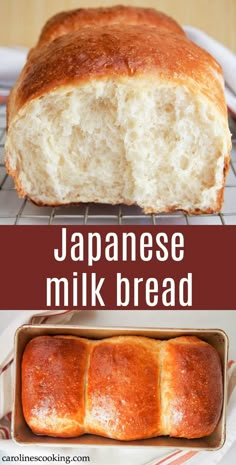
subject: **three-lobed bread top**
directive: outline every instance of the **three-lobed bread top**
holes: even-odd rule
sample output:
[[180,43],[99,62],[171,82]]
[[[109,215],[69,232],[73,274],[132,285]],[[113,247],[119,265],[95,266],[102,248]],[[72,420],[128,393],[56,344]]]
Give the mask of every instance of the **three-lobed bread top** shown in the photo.
[[75,86],[83,85],[93,80],[104,79],[115,79],[119,81],[135,78],[141,80],[141,85],[151,86],[164,83],[186,86],[189,91],[200,98],[205,97],[223,117],[222,124],[226,125],[226,108],[224,96],[222,72],[219,64],[206,52],[183,36],[175,34],[169,34],[164,31],[145,25],[110,25],[105,28],[101,26],[91,26],[59,37],[43,47],[36,49],[29,58],[16,85],[11,94],[8,107],[9,123],[23,106],[35,98],[41,98],[48,93],[60,89],[64,92]]
[[169,32],[173,32],[181,35],[185,34],[182,28],[175,20],[163,13],[151,8],[130,7],[130,6],[117,5],[112,7],[87,8],[81,8],[59,13],[49,19],[43,28],[38,41],[37,46],[38,47],[50,42],[56,38],[66,34],[91,25],[110,26],[108,25],[117,24],[136,25],[144,24],[157,27]]
[[211,434],[217,425],[221,414],[223,394],[221,365],[218,353],[211,345],[193,336],[184,336],[165,341],[161,341],[140,336],[120,336],[95,341],[69,336],[40,336],[31,340],[25,348],[22,363],[22,405],[25,419],[34,433],[62,437],[72,437],[87,433],[105,436],[124,441],[166,435],[175,437],[196,438]]

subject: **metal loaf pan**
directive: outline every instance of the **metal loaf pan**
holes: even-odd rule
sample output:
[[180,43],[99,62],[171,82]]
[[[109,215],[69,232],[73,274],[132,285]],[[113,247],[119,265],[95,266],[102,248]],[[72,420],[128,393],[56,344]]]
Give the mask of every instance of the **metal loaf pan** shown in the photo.
[[[57,447],[73,447],[77,446],[96,447],[112,446],[127,447],[153,446],[169,448],[200,450],[215,450],[220,448],[224,445],[226,430],[227,379],[228,342],[228,338],[224,331],[217,329],[180,329],[158,328],[135,328],[131,327],[127,328],[117,327],[93,327],[38,325],[26,325],[18,328],[15,337],[15,385],[12,428],[12,434],[13,438],[18,444],[27,445],[45,445]],[[29,428],[24,419],[21,402],[21,362],[23,353],[26,345],[30,339],[42,335],[71,335],[93,339],[100,339],[113,336],[124,335],[139,335],[159,339],[168,339],[183,335],[194,335],[214,346],[219,353],[222,365],[224,395],[222,413],[217,427],[211,435],[203,438],[195,439],[171,438],[167,436],[162,436],[154,438],[134,441],[120,441],[88,434],[75,438],[66,439],[35,435]]]

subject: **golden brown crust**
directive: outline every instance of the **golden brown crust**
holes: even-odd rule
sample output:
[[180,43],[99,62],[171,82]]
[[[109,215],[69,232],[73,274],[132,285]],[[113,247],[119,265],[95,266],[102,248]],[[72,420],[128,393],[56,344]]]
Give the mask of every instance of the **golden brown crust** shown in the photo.
[[[11,141],[11,127],[14,132],[14,120],[23,117],[28,108],[27,104],[34,99],[43,99],[49,92],[68,93],[76,87],[101,80],[132,83],[132,77],[141,82],[157,85],[168,84],[186,87],[193,97],[209,104],[227,133],[226,105],[224,97],[222,72],[220,67],[210,55],[188,40],[180,26],[166,15],[151,9],[117,6],[110,8],[79,9],[61,13],[50,19],[43,29],[37,46],[30,53],[26,64],[9,97],[7,115],[9,130],[8,140]],[[14,177],[16,186],[20,196],[25,196],[26,192],[18,173],[9,165],[11,146],[7,141],[6,150],[6,166],[9,173]],[[217,200],[211,208],[200,209],[190,206],[187,212],[191,214],[218,212],[222,206],[224,187],[219,187]],[[159,213],[163,210],[146,205],[144,213]],[[162,209],[166,212],[180,210],[178,205],[167,205]],[[55,206],[63,204],[52,199],[47,205]],[[117,199],[117,203],[129,203],[121,197]],[[35,204],[44,205],[41,201],[34,198]],[[224,160],[226,168],[228,160]],[[230,151],[229,139],[227,143]]]
[[92,434],[106,436],[121,440],[133,440],[153,437],[161,434],[160,415],[160,393],[158,388],[159,374],[158,352],[159,348],[158,344],[154,341],[139,337],[113,338],[96,344],[91,353],[88,375],[87,406],[87,426]]
[[212,346],[194,337],[181,337],[168,341],[165,346],[164,365],[162,377],[162,381],[165,385],[165,401],[167,405],[170,429],[169,435],[174,437],[197,438],[211,434],[218,422],[221,414],[223,392],[221,367],[218,353]]
[[219,64],[207,53],[184,37],[164,32],[144,25],[134,26],[115,25],[104,28],[100,26],[94,26],[70,33],[58,38],[44,47],[37,49],[28,60],[16,85],[9,98],[9,122],[26,103],[33,99],[43,97],[44,94],[60,87],[64,89],[74,85],[80,85],[94,79],[115,79],[120,80],[135,77],[149,76],[150,82],[170,82],[185,85],[195,94],[200,93],[207,97],[225,117],[226,111],[222,82],[222,72]]
[[32,431],[38,434],[50,435],[58,437],[72,437],[81,435],[85,432],[84,427],[85,404],[84,397],[84,381],[86,370],[89,346],[86,340],[72,337],[65,338],[59,337],[41,336],[31,340],[28,344],[24,352],[22,363],[22,403],[24,416]]
[[222,405],[223,394],[221,364],[217,351],[211,346],[195,337],[187,336],[175,338],[168,341],[160,341],[139,336],[123,336],[94,341],[68,336],[39,336],[30,341],[26,347],[22,362],[22,403],[25,419],[34,433],[62,437],[72,437],[86,433],[96,434],[122,440],[133,440],[168,434],[175,437],[196,438],[211,434],[219,421]]
[[91,25],[96,25],[107,26],[113,24],[139,25],[143,24],[157,27],[168,32],[173,32],[182,35],[186,34],[177,22],[165,14],[151,8],[141,8],[118,5],[112,7],[88,8],[90,9],[82,8],[59,13],[49,19],[43,28],[38,41],[37,47],[40,47],[46,43],[50,42],[56,38],[66,34]]

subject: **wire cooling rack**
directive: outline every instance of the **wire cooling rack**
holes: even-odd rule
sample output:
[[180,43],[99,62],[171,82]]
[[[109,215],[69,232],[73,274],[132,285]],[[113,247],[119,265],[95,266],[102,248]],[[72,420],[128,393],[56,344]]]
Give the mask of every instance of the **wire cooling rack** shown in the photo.
[[91,224],[107,225],[112,224],[120,224],[127,225],[131,224],[156,225],[185,225],[189,224],[206,225],[236,225],[236,122],[230,119],[230,128],[232,133],[233,147],[230,168],[226,183],[224,204],[221,213],[212,215],[188,215],[181,212],[177,212],[169,214],[159,214],[145,215],[139,207],[133,206],[118,205],[114,206],[102,204],[82,204],[78,206],[50,208],[52,207],[40,207],[36,206],[26,199],[19,199],[14,187],[13,181],[11,177],[7,175],[4,165],[4,148],[6,133],[6,108],[2,105],[0,108],[0,225],[28,225],[39,224],[43,225],[48,224],[60,225]]

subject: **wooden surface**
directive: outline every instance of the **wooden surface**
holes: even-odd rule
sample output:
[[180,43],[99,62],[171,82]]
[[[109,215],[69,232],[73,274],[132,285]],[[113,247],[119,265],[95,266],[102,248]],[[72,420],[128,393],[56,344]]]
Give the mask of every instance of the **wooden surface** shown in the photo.
[[167,13],[175,18],[181,25],[188,24],[200,28],[227,46],[236,53],[236,0],[135,0],[121,1],[103,0],[99,1],[95,0],[81,1],[83,0],[0,0],[0,45],[21,45],[29,47],[35,43],[41,28],[44,23],[49,17],[55,13],[63,10],[81,7],[108,6],[121,3],[132,5],[153,7]]

